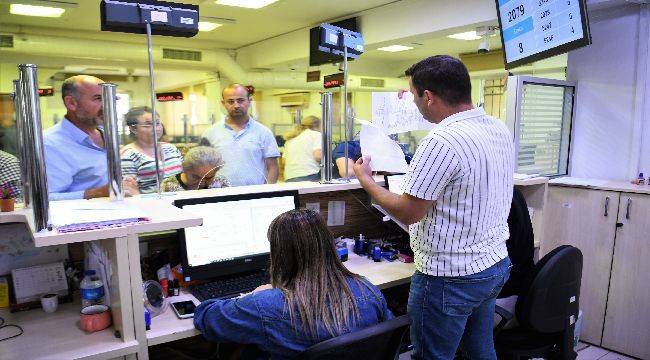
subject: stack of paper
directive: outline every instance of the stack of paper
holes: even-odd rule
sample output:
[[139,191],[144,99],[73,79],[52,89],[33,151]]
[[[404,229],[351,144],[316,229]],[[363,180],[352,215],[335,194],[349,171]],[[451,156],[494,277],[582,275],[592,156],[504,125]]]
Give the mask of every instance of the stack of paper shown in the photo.
[[143,211],[124,202],[110,202],[102,200],[90,201],[92,200],[70,200],[66,201],[56,201],[50,202],[51,223],[56,228],[58,232],[67,232],[126,226],[134,223],[145,222],[149,220],[146,216]]

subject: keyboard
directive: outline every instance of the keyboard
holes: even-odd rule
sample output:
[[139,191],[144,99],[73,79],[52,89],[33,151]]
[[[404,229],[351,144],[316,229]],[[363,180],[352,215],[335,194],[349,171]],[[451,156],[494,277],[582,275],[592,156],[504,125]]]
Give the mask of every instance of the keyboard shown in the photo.
[[198,300],[203,301],[211,299],[228,299],[236,297],[243,293],[249,292],[261,285],[270,283],[270,279],[266,271],[256,272],[230,276],[212,282],[191,286],[190,291]]

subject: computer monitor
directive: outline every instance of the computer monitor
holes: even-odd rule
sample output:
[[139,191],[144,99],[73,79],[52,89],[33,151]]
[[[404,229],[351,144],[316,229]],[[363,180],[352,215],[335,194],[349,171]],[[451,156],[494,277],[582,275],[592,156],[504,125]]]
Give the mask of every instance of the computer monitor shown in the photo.
[[278,192],[247,194],[202,198],[175,200],[174,205],[202,217],[204,225],[177,230],[180,241],[184,281],[213,279],[222,276],[264,269],[269,265],[270,244],[267,237],[268,228],[273,219],[285,212],[299,207],[298,191],[282,191]]

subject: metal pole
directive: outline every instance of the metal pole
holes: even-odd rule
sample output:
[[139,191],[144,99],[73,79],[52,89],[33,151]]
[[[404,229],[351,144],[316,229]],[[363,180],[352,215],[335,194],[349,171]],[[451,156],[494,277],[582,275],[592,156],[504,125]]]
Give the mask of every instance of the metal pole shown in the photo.
[[183,130],[184,142],[186,145],[189,141],[188,140],[188,122],[189,120],[186,114],[183,114],[182,116]]
[[116,85],[109,83],[102,83],[102,103],[104,118],[104,128],[106,144],[106,150],[108,167],[109,189],[109,196],[111,201],[119,201],[124,200],[124,193],[121,168],[120,151],[119,147],[120,143],[116,104]]
[[155,93],[154,78],[153,65],[152,42],[151,25],[149,21],[146,22],[147,45],[148,49],[148,60],[150,84],[151,107],[153,123],[152,130],[153,134],[156,174],[156,187],[159,198],[161,195],[161,177],[159,159],[158,137],[156,124],[159,120],[155,108],[155,100],[156,102]]
[[332,141],[333,105],[331,92],[325,92],[321,94],[322,118],[321,128],[322,134],[322,146],[321,169],[321,183],[332,183],[332,173],[333,169],[332,164]]
[[[345,45],[345,41],[342,41],[343,45],[343,72],[344,76],[343,85],[341,93],[342,101],[342,112],[341,119],[343,124],[344,130],[345,141],[344,150],[344,156],[346,160],[345,167],[345,177],[344,181],[349,182],[350,179],[349,174],[348,163],[349,141],[351,141],[350,137],[348,113],[347,89],[348,75],[347,45]],[[341,37],[345,36],[341,32]]]
[[26,109],[24,120],[25,128],[25,133],[29,138],[29,142],[24,146],[31,146],[30,171],[29,175],[31,182],[31,198],[33,203],[34,221],[34,225],[37,232],[47,228],[51,228],[49,216],[49,200],[44,153],[39,97],[38,93],[37,66],[32,64],[20,64],[18,67],[20,76],[19,79],[23,96],[25,109]]
[[28,152],[30,148],[25,145],[31,143],[25,134],[25,126],[24,122],[25,115],[24,100],[21,86],[19,80],[14,80],[13,85],[14,91],[13,98],[15,110],[17,135],[17,141],[19,156],[21,177],[22,193],[24,207],[28,209],[31,205],[30,182],[28,166],[30,157]]

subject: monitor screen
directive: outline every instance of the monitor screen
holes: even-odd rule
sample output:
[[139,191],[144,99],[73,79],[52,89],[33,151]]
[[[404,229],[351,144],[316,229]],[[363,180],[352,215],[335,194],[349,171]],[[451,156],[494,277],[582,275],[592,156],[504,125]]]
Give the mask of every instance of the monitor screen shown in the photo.
[[[315,27],[310,29],[310,47],[309,66],[317,66],[329,63],[337,63],[342,61],[342,56],[336,55],[318,50],[320,31],[320,27]],[[347,19],[331,23],[332,25],[346,29],[351,31],[358,32],[357,21],[356,17]],[[347,60],[354,60],[350,56]]]
[[510,69],[525,64],[551,57],[587,45],[591,43],[585,0],[495,0],[497,8],[501,37],[504,51],[505,68]]
[[270,245],[267,236],[268,226],[278,215],[298,207],[298,195],[296,191],[286,191],[282,192],[238,195],[195,199],[177,200],[174,204],[203,218],[203,225],[179,230],[181,241],[184,277],[191,280],[211,278],[241,272],[262,269],[268,264]]

